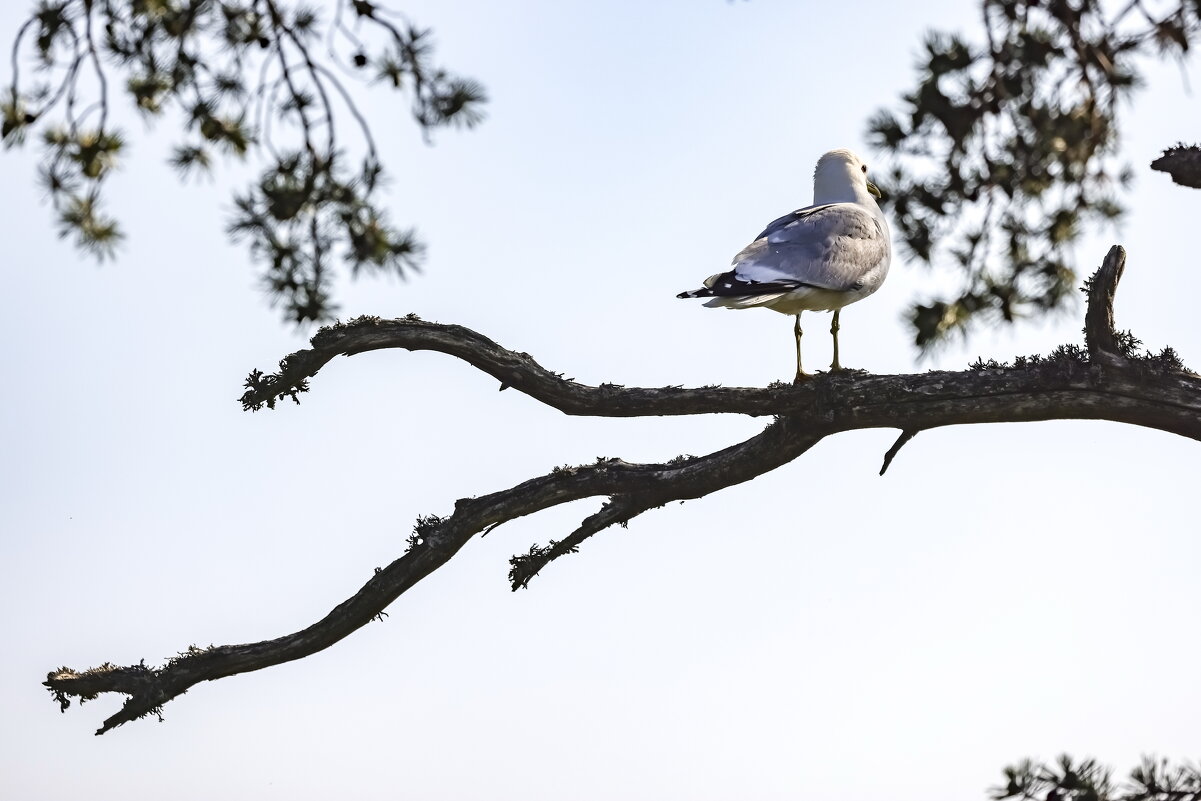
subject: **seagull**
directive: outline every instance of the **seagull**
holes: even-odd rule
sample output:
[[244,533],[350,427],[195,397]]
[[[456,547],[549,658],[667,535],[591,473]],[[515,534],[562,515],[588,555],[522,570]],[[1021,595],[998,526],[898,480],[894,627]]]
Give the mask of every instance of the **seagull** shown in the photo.
[[830,332],[834,341],[831,371],[840,371],[838,338],[840,309],[874,293],[885,280],[891,260],[891,244],[887,221],[874,199],[881,196],[876,186],[866,178],[867,167],[851,150],[837,149],[826,153],[818,160],[814,175],[814,203],[775,220],[733,259],[733,270],[708,277],[700,289],[679,293],[678,298],[711,298],[704,306],[737,309],[763,307],[795,317],[794,332],[797,356],[796,382],[812,377],[802,370],[800,314],[804,311],[834,311]]

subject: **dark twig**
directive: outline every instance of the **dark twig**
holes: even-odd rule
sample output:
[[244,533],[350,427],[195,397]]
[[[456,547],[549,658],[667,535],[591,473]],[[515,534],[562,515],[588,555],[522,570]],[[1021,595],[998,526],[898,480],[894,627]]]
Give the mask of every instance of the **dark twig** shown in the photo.
[[885,454],[879,475],[883,476],[902,447],[915,437],[919,432],[918,428],[917,429],[903,430],[894,443]]

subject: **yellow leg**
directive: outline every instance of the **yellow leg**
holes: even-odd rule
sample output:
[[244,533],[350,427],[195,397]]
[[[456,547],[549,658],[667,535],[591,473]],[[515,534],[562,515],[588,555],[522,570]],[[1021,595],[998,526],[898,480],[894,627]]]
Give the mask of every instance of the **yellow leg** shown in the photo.
[[807,379],[812,378],[810,374],[804,372],[802,368],[801,343],[803,333],[800,324],[800,312],[795,315],[794,334],[796,343],[797,369],[795,381],[798,383]]
[[839,350],[838,333],[840,329],[840,322],[839,320],[840,310],[835,310],[833,314],[833,318],[830,330],[833,340],[833,360],[830,367],[831,371],[838,371],[843,369],[839,360]]

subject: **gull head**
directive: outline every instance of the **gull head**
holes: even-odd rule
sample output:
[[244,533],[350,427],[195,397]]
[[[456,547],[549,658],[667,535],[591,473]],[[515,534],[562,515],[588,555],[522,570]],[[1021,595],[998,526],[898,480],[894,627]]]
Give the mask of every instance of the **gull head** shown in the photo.
[[867,179],[867,167],[857,155],[846,149],[838,149],[825,153],[818,161],[814,175],[814,204],[842,202],[863,202],[865,197],[869,195],[879,198],[880,193],[876,186]]

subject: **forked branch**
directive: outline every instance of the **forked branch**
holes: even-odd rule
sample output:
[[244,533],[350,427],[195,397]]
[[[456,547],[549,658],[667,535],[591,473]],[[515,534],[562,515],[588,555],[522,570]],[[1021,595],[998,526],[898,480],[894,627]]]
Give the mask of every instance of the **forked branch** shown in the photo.
[[381,614],[398,597],[454,556],[472,537],[510,520],[577,499],[608,496],[607,502],[564,539],[533,547],[511,560],[510,580],[514,590],[524,586],[553,559],[577,551],[585,540],[608,527],[675,500],[693,499],[753,479],[798,457],[827,435],[865,428],[897,428],[903,433],[885,457],[885,469],[902,446],[921,430],[957,424],[1068,419],[1101,419],[1140,425],[1201,440],[1201,378],[1187,371],[1172,350],[1136,355],[1134,336],[1113,329],[1113,299],[1125,260],[1124,251],[1115,246],[1087,286],[1086,347],[1062,346],[1049,356],[1019,358],[1012,364],[978,362],[968,371],[882,376],[847,373],[827,374],[800,385],[777,384],[766,388],[628,388],[615,385],[586,386],[565,378],[469,329],[418,320],[362,318],[319,331],[310,348],[286,356],[276,374],[251,373],[241,400],[246,409],[259,409],[308,390],[308,380],[334,357],[388,348],[440,351],[461,359],[501,382],[567,414],[617,417],[727,413],[776,416],[774,421],[755,437],[702,457],[680,457],[660,464],[632,464],[616,459],[554,471],[489,495],[456,501],[451,515],[419,518],[408,551],[376,573],[352,596],[308,628],[270,641],[185,651],[161,667],[103,665],[81,673],[65,667],[50,673],[45,684],[65,711],[72,698],[89,699],[110,691],[129,696],[122,708],[105,721],[98,734],[139,717],[160,713],[163,705],[197,684],[306,657],[336,643]]

